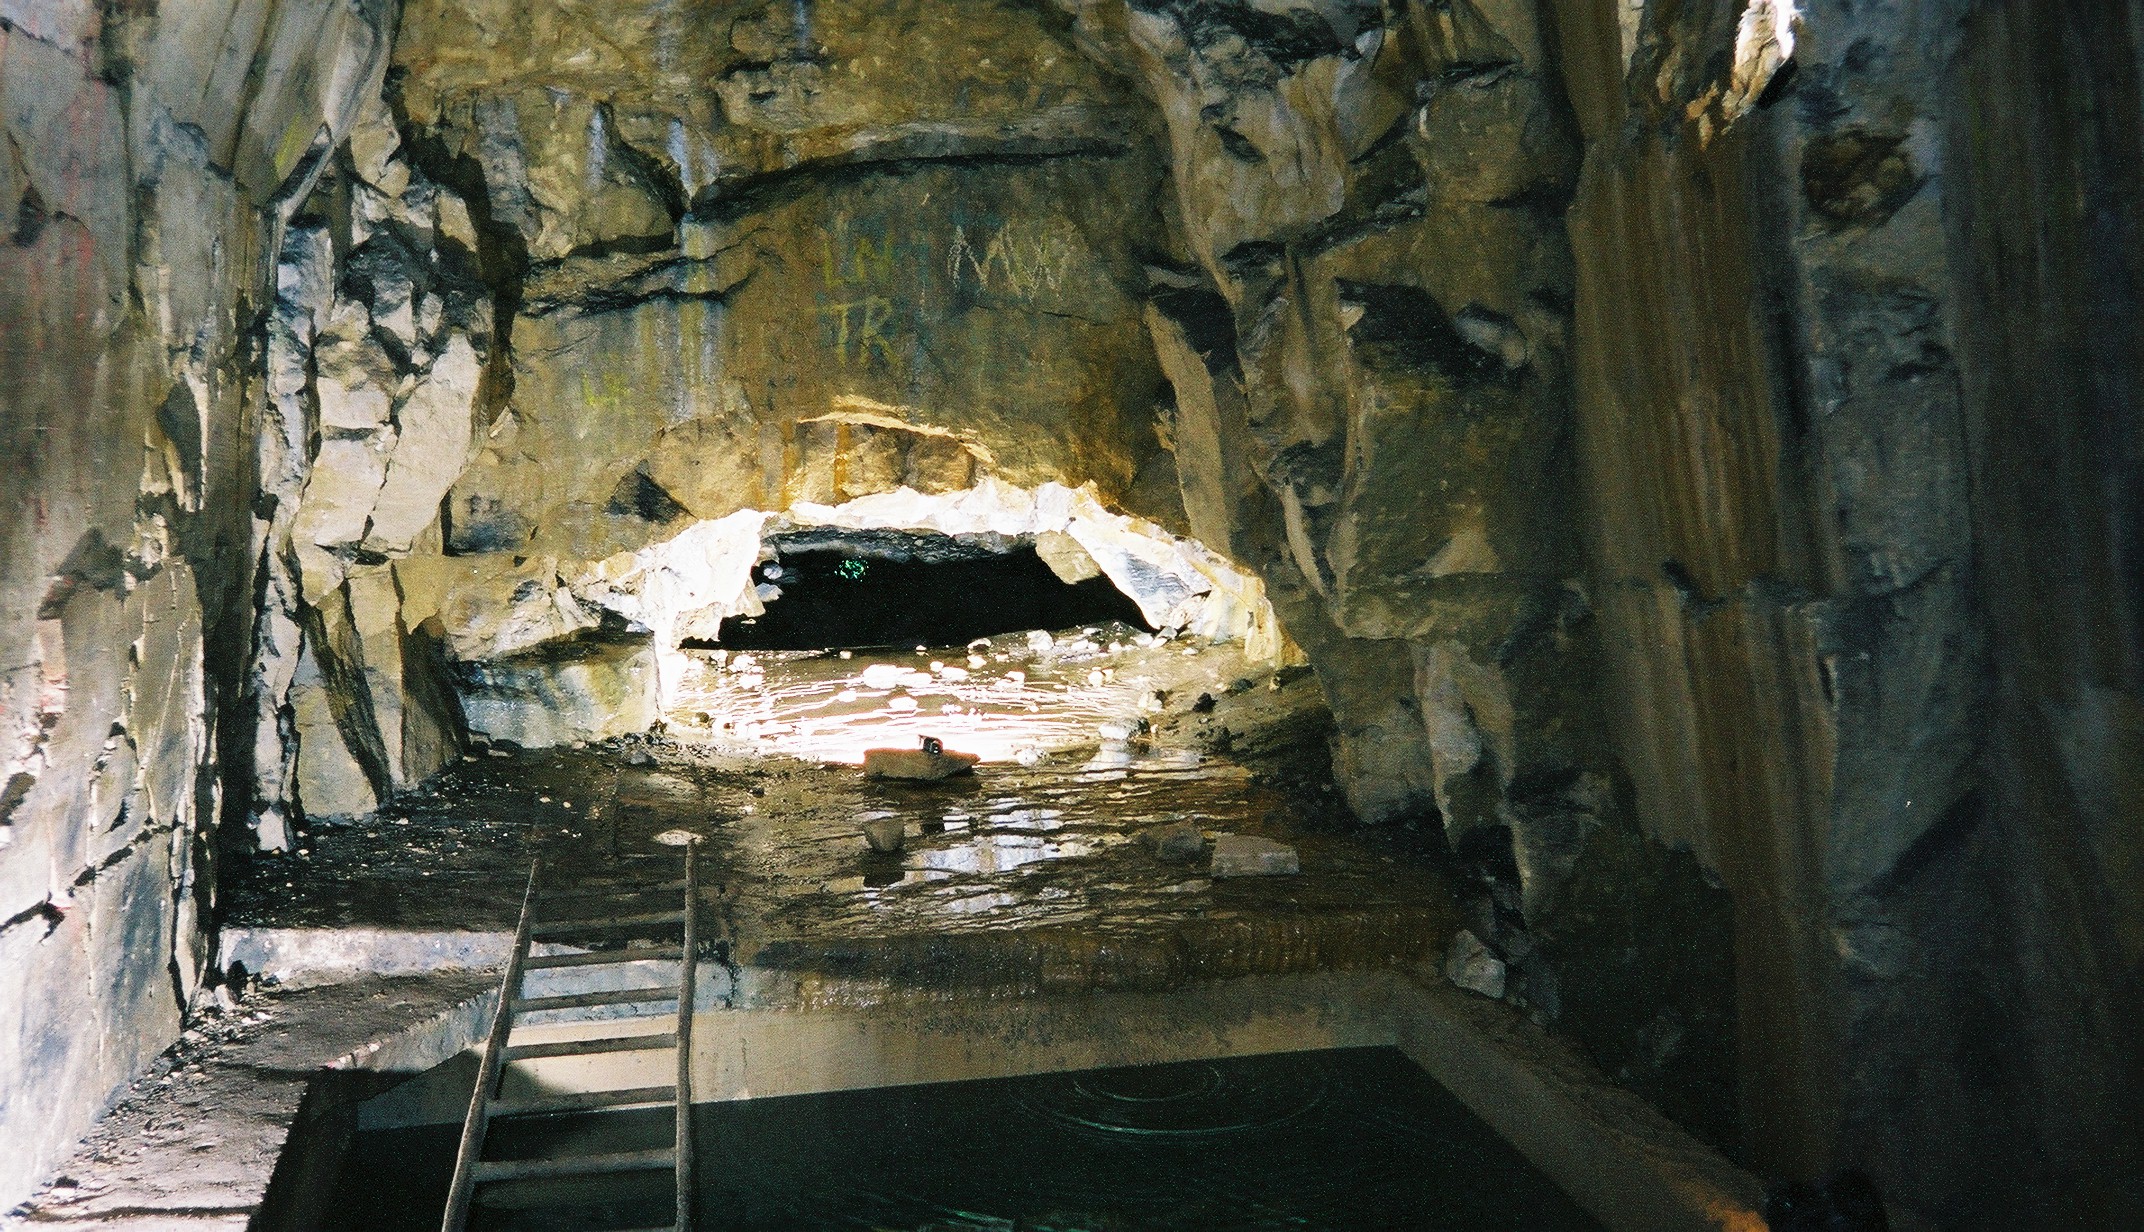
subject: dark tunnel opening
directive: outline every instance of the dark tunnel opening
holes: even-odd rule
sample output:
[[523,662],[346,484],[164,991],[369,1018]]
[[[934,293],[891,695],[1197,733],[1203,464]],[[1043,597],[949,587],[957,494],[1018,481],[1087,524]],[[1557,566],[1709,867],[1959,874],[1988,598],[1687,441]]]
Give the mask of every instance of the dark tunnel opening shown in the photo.
[[842,537],[810,536],[771,540],[776,557],[755,567],[754,580],[780,588],[762,616],[725,621],[717,642],[687,641],[684,645],[746,650],[867,649],[887,647],[952,646],[999,634],[1116,621],[1151,631],[1138,606],[1103,576],[1068,585],[1028,544],[980,549],[945,536],[850,534]]

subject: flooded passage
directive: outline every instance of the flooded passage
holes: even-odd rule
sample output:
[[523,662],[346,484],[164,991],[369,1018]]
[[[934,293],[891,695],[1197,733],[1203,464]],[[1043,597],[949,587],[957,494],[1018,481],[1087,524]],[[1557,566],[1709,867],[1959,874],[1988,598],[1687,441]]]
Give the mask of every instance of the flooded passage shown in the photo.
[[[1581,1232],[1599,1227],[1469,1111],[1394,1049],[1375,1048],[1283,1054],[700,1105],[695,1111],[697,1228],[732,1230],[876,1229],[897,1232],[1111,1232],[1417,1229],[1453,1232]],[[436,1228],[450,1175],[456,1126],[446,1125],[359,1134],[345,1161],[334,1229],[388,1232]],[[669,1174],[581,1181],[570,1215],[555,1182],[542,1188],[542,1208],[514,1211],[506,1194],[493,1226],[536,1230],[647,1226],[670,1219]],[[501,1157],[661,1147],[674,1131],[668,1109],[558,1119],[499,1136]],[[375,1181],[391,1173],[401,1182],[387,1195]]]
[[[656,838],[687,833],[700,839],[706,932],[727,964],[930,987],[1168,988],[1194,978],[1410,963],[1434,953],[1454,927],[1450,894],[1407,830],[1366,831],[1347,822],[1325,768],[1326,718],[1308,673],[1249,670],[1232,649],[1165,642],[1117,624],[895,654],[697,652],[665,736],[538,751],[491,750],[456,767],[375,815],[317,829],[297,854],[255,861],[231,895],[232,920],[246,925],[512,931],[532,851],[546,853],[548,878],[620,878],[636,859],[675,855]],[[1301,876],[1216,880],[1201,861],[1168,862],[1141,840],[1144,832],[1171,823],[1287,841],[1301,852]],[[869,746],[914,747],[925,733],[986,758],[974,774],[929,784],[867,780],[855,765]],[[900,823],[904,849],[883,855],[867,848],[861,827],[874,820]]]
[[[292,863],[257,862],[232,907],[235,918],[272,927],[370,925],[388,930],[512,930],[532,853],[544,856],[546,879],[618,885],[620,913],[638,886],[675,877],[678,838],[698,840],[705,1009],[914,1005],[942,997],[1171,990],[1214,978],[1436,964],[1458,923],[1449,885],[1408,828],[1361,829],[1338,803],[1326,754],[1329,724],[1315,680],[1302,670],[1251,669],[1231,648],[1190,645],[1107,625],[902,652],[696,652],[663,733],[577,748],[484,751],[376,815],[318,829]],[[698,1227],[1041,1230],[1334,1228],[1573,1229],[1592,1225],[1453,1099],[1396,1052],[1360,1049],[714,1103],[698,1108]],[[436,1227],[457,1131],[451,1124],[360,1133],[345,1170],[347,1228]],[[502,1123],[486,1148],[493,1159],[629,1151],[668,1139],[671,1113],[657,1108]],[[554,1184],[526,1211],[487,1187],[486,1227],[617,1227],[662,1222],[663,1176],[593,1181],[570,1217]],[[856,763],[871,746],[914,746],[924,734],[985,758],[974,774],[927,783],[867,779]],[[1206,854],[1231,833],[1287,843],[1300,857],[1296,875],[1218,877]],[[901,849],[874,852],[862,836],[867,822],[898,823]],[[1158,826],[1207,840],[1195,857],[1151,841]],[[365,1180],[391,1168],[404,1182],[387,1210]]]

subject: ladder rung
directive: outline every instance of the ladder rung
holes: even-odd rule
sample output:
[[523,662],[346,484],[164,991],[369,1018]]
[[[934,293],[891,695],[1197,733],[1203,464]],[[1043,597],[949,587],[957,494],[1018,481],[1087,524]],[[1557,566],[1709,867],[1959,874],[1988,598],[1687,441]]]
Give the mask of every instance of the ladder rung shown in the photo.
[[611,931],[648,925],[681,924],[685,916],[682,909],[666,911],[541,923],[535,925],[534,932],[540,935],[547,935],[567,932]]
[[679,961],[682,957],[682,946],[673,944],[668,946],[544,955],[531,955],[524,962],[524,969],[537,970],[646,961]]
[[508,1046],[502,1056],[508,1062],[523,1060],[675,1048],[676,1043],[675,1033],[663,1033],[577,1040],[568,1040]]
[[585,885],[539,890],[539,900],[544,903],[582,898],[613,896],[629,897],[654,893],[673,893],[685,891],[687,883],[681,879],[654,883],[626,883],[599,886]]
[[477,1164],[476,1178],[479,1184],[512,1181],[674,1168],[675,1150],[667,1147],[642,1151],[570,1157],[496,1161],[481,1161]]
[[675,1001],[681,990],[677,985],[632,988],[572,994],[516,998],[513,1009],[517,1013],[524,1013],[648,1002]]
[[674,1084],[604,1091],[563,1093],[517,1100],[494,1100],[491,1113],[495,1117],[551,1115],[650,1104],[670,1104],[676,1101],[676,1089]]

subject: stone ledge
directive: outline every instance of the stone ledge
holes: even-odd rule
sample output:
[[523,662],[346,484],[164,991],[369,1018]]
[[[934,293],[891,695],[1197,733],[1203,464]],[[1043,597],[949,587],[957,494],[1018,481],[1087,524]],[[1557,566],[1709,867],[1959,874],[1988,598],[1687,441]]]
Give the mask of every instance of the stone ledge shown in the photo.
[[442,974],[420,979],[370,979],[306,989],[277,989],[255,994],[224,1014],[198,1017],[175,1047],[129,1089],[33,1198],[0,1219],[0,1228],[93,1227],[108,1232],[121,1230],[246,1228],[268,1200],[271,1180],[293,1127],[308,1115],[308,1093],[324,1070],[360,1075],[422,1072],[450,1058],[476,1038],[489,1018],[495,974]]
[[511,931],[447,930],[402,930],[387,928],[292,928],[232,926],[222,931],[220,951],[225,968],[241,965],[254,975],[273,976],[282,987],[301,988],[344,983],[355,979],[409,977],[461,971],[494,971],[504,964],[514,944]]

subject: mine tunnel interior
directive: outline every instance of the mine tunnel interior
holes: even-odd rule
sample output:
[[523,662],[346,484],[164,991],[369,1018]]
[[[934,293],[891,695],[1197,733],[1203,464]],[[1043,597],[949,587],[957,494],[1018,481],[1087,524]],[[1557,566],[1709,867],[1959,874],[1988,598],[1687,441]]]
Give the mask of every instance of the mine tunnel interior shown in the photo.
[[1034,630],[1061,630],[1085,624],[1114,621],[1152,632],[1138,605],[1103,575],[1067,582],[1037,554],[1032,542],[980,544],[932,533],[885,532],[799,533],[771,536],[753,576],[766,612],[725,622],[717,639],[688,639],[682,644],[694,649],[779,650],[960,647],[975,639]]
[[[1680,1227],[2124,1228],[2144,1206],[2144,989],[2144,673],[2144,328],[2144,77],[2134,5],[1988,0],[1939,5],[1637,0],[197,0],[184,4],[0,3],[0,465],[0,1223],[142,1226],[214,1211],[270,1231],[365,1185],[279,1128],[382,1116],[437,1145],[483,1105],[470,1073],[528,923],[533,1035],[491,1093],[518,1103],[609,1098],[542,1051],[660,1016],[624,977],[673,981],[676,1098],[795,1095],[1059,1074],[1020,1105],[1066,1133],[1308,1162],[1225,1211],[1240,1172],[1141,1174],[1190,1228],[1316,1223],[1325,1198],[1411,1212],[1447,1180],[1486,1202],[1529,1186],[1443,1172],[1433,1110],[1354,1100],[1376,1068],[1313,1063],[1286,1082],[1219,1066],[1225,1052],[1396,1047],[1567,1195],[1618,1232]],[[926,1197],[987,1227],[1162,1226],[1093,1192],[1074,1213],[946,1185]],[[1317,1109],[1347,1108],[1403,1138],[1373,1177],[1330,1140],[1287,1139]],[[400,1113],[328,1105],[309,1077],[331,1062],[406,1091]],[[524,919],[538,863],[593,900],[581,915]],[[769,1164],[771,1212],[831,1164],[805,1143]],[[803,1203],[790,1220],[931,1227],[922,1206],[832,1212]],[[880,1179],[935,1166],[889,1131]]]

